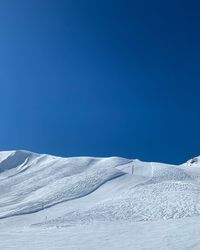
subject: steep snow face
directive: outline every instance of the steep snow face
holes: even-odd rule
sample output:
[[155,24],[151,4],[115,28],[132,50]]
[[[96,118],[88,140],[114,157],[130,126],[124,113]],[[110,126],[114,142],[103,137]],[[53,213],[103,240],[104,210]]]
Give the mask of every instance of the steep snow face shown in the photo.
[[7,172],[8,176],[10,174],[8,173],[19,171],[24,168],[22,167],[26,165],[27,165],[28,161],[30,161],[36,157],[37,155],[27,151],[6,151],[0,153],[0,173],[4,172],[5,171],[11,170],[11,172]]
[[[57,207],[56,212],[52,218],[45,222],[45,225],[84,223],[89,223],[93,221],[114,221],[119,220],[140,221],[198,216],[200,213],[200,158],[197,157],[180,166],[151,162],[151,163],[117,157],[104,158],[82,157],[63,158],[47,155],[40,155],[25,151],[10,151],[8,152],[0,152],[0,219],[20,215],[46,211],[47,213]],[[62,204],[62,209],[58,209],[60,204]]]

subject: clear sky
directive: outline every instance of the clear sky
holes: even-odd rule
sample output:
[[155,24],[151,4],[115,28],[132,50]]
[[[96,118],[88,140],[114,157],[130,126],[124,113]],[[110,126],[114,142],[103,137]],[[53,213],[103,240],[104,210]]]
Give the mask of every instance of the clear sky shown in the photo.
[[109,156],[116,155],[133,158],[138,158],[149,161],[161,161],[179,163],[200,154],[200,1],[184,1],[114,0],[0,0],[0,150],[17,149],[25,149],[38,152],[66,156],[90,155],[95,156]]

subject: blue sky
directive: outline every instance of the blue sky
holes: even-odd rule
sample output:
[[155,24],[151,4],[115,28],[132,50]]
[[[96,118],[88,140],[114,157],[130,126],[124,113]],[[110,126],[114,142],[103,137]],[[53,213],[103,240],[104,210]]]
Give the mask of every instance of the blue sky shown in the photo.
[[27,1],[1,0],[0,6],[0,150],[23,149],[65,156],[90,155],[95,156],[107,156],[116,155],[133,158],[138,158],[149,161],[161,161],[178,163],[200,154],[200,107],[199,103],[200,87],[200,3],[196,1],[150,1],[146,0],[136,1],[113,1],[109,0],[93,1],[31,0]]

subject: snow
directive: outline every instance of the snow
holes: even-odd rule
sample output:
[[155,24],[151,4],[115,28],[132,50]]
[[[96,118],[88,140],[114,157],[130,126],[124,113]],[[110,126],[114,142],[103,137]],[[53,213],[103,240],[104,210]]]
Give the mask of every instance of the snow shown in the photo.
[[0,249],[107,249],[200,249],[200,242],[198,234],[200,227],[199,219],[200,211],[200,156],[179,165],[173,165],[129,159],[118,157],[101,158],[89,157],[74,157],[64,158],[43,154],[41,155],[26,151],[9,151],[0,153]]

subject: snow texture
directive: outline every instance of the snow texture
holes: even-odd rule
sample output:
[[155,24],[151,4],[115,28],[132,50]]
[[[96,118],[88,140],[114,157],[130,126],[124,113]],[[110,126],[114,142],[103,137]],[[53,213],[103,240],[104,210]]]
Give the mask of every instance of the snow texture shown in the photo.
[[[135,160],[116,157],[103,158],[85,157],[76,157],[64,158],[47,155],[41,155],[26,151],[8,151],[0,153],[0,249],[22,249],[23,242],[31,241],[34,234],[40,244],[23,248],[27,249],[122,249],[122,242],[125,238],[128,242],[123,249],[196,249],[200,249],[200,244],[195,233],[191,233],[191,221],[199,231],[200,225],[197,219],[200,214],[200,157],[196,157],[181,165],[173,165]],[[52,234],[61,239],[63,244],[49,244],[48,240]],[[192,237],[188,244],[179,241],[186,232]],[[143,236],[138,233],[146,232],[145,247],[138,243]],[[92,237],[86,236],[84,232],[90,233],[95,230],[93,242],[87,243]],[[67,242],[63,239],[72,232],[72,239]],[[159,237],[154,235],[162,227],[163,233]],[[177,227],[181,229],[176,238],[173,233]],[[124,235],[121,240],[117,235],[117,229]],[[154,237],[154,245],[148,236],[151,229],[150,237]],[[174,239],[160,240],[173,235]],[[108,237],[108,245],[104,241],[104,237]],[[78,237],[81,244],[75,244]],[[131,244],[135,242],[135,247],[131,248]],[[102,237],[102,242],[98,237]]]

